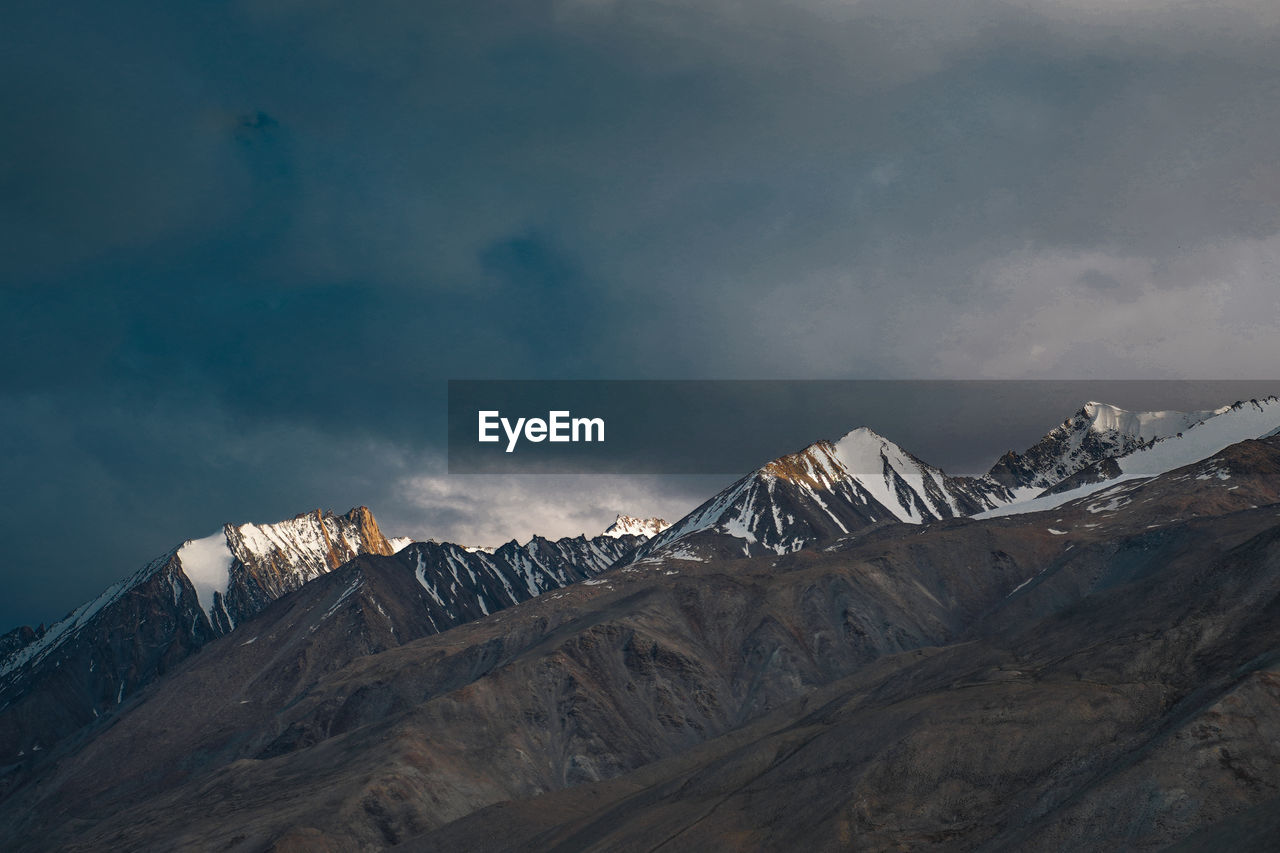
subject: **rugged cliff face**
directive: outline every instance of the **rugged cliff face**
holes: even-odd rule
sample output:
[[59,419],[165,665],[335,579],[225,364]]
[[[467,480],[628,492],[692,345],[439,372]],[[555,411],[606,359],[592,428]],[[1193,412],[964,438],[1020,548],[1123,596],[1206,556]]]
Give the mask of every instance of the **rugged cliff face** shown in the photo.
[[368,507],[358,507],[342,516],[316,511],[280,523],[265,525],[227,525],[224,530],[225,546],[231,557],[228,586],[223,597],[225,612],[232,625],[256,615],[266,604],[361,554],[391,555],[395,550],[382,533]]

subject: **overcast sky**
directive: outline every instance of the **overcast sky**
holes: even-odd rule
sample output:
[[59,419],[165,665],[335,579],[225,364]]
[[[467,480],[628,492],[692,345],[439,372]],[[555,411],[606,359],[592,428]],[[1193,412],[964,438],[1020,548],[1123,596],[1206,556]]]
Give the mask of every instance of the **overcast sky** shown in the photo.
[[513,3],[302,0],[89,3],[12,1],[0,10],[0,462],[3,492],[0,627],[52,619],[165,549],[231,521],[272,521],[318,506],[370,505],[390,532],[474,541],[598,530],[619,510],[677,515],[695,505],[714,481],[609,478],[506,481],[442,476],[444,380],[451,378],[1263,378],[1280,362],[1280,4],[1267,0],[1191,4],[1178,0],[885,0],[522,0]]

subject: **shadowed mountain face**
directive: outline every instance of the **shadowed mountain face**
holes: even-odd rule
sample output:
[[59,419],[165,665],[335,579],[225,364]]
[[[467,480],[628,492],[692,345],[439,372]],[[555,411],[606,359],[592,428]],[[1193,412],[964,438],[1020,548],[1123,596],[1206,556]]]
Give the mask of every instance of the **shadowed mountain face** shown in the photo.
[[[1255,814],[1280,792],[1280,438],[1240,443],[1204,461],[1145,480],[1124,481],[1043,514],[885,526],[792,554],[729,560],[650,557],[434,635],[439,605],[419,576],[421,552],[359,558],[279,599],[135,696],[112,722],[7,768],[0,828],[13,849],[431,850],[971,849],[1156,849],[1183,838],[1212,850],[1214,825],[1246,842],[1266,821]],[[439,548],[434,587],[471,576]]]
[[491,551],[469,549],[449,543],[412,543],[396,555],[399,560],[412,568],[414,576],[429,596],[424,603],[433,633],[457,626],[550,591],[593,577],[631,555],[644,540],[633,534],[606,534],[588,540],[583,536],[552,541],[537,535],[523,546],[513,541]]

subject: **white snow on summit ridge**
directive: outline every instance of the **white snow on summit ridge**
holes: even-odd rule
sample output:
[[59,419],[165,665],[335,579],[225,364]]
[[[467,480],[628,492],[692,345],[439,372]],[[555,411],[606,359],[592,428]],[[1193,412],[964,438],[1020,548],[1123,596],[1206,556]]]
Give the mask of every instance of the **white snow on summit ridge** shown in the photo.
[[226,529],[228,544],[235,556],[247,565],[265,560],[287,568],[304,583],[337,567],[331,563],[330,552],[336,555],[338,565],[364,552],[359,528],[344,517],[321,513],[317,511],[276,523],[229,525]]
[[[937,518],[961,515],[954,496],[947,489],[947,476],[940,470],[917,459],[896,444],[868,428],[860,427],[847,434],[835,443],[835,457],[843,468],[846,476],[852,477],[899,520],[914,523]],[[936,497],[932,503],[927,499],[931,493]],[[931,481],[932,489],[925,481]]]
[[1024,452],[1010,452],[997,461],[987,476],[1009,487],[1014,493],[1015,501],[1024,501],[1105,459],[1123,457],[1186,431],[1197,424],[1226,412],[1230,407],[1213,410],[1184,412],[1176,411],[1133,412],[1105,403],[1090,401]]
[[215,605],[215,594],[225,596],[230,583],[230,570],[236,559],[228,544],[225,530],[205,538],[187,541],[178,549],[177,554],[182,570],[196,591],[201,608],[212,622]]
[[273,524],[225,525],[220,533],[188,541],[155,559],[129,577],[110,586],[101,594],[50,626],[45,635],[0,661],[0,678],[29,664],[34,666],[84,629],[102,612],[138,586],[174,566],[181,572],[169,577],[176,603],[181,591],[181,576],[185,576],[197,595],[198,605],[217,632],[219,621],[233,629],[236,620],[227,609],[226,597],[231,581],[231,571],[237,560],[246,565],[271,566],[288,591],[371,548],[381,548],[380,542],[364,542],[356,509],[344,517],[318,511]]
[[642,519],[628,515],[618,514],[616,519],[601,535],[615,538],[619,538],[625,535],[635,535],[647,538],[655,536],[668,528],[670,524],[663,519],[654,517]]
[[[286,588],[296,588],[366,551],[359,526],[347,517],[316,511],[275,523],[226,525],[221,533],[184,543],[177,555],[183,572],[196,590],[200,605],[212,624],[216,624],[215,610],[220,610],[232,628],[236,621],[227,608],[226,596],[231,582],[231,570],[237,561],[247,566],[271,565],[285,581]],[[214,595],[215,591],[223,599],[220,605]]]
[[1230,410],[1230,405],[1218,409],[1188,412],[1168,411],[1133,412],[1105,403],[1090,401],[1082,409],[1090,419],[1089,428],[1095,432],[1117,432],[1147,441],[1165,438],[1186,430],[1200,422]]

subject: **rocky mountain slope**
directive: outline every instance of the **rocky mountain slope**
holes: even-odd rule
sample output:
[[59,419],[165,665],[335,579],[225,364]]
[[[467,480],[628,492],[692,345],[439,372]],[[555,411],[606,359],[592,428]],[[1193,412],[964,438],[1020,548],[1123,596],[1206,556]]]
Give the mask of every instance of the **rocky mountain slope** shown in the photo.
[[22,628],[5,635],[0,662],[0,762],[45,749],[67,735],[111,713],[131,695],[216,638],[254,617],[267,605],[360,555],[403,555],[433,603],[427,610],[435,632],[596,574],[632,552],[643,539],[630,534],[549,541],[538,536],[522,546],[512,542],[488,554],[445,543],[393,544],[384,538],[368,508],[359,507],[342,516],[317,511],[274,524],[226,525],[220,534],[183,543],[42,632]]
[[1240,443],[1206,460],[1147,479],[1122,482],[1044,513],[883,526],[796,553],[723,561],[651,557],[432,636],[430,591],[418,580],[413,546],[395,557],[364,556],[284,597],[129,701],[113,725],[9,768],[0,827],[15,849],[441,850],[794,849],[1152,849],[1199,837],[1212,850],[1218,823],[1235,840],[1249,835],[1250,814],[1280,796],[1280,669],[1280,438]]
[[630,556],[645,538],[632,534],[611,535],[607,533],[589,540],[583,536],[553,540],[536,536],[522,546],[514,541],[492,550],[466,548],[450,543],[424,542],[411,544],[395,556],[412,570],[413,575],[428,594],[430,603],[424,605],[433,632],[445,630],[537,596],[595,576]]
[[219,534],[177,546],[41,632],[25,632],[28,639],[0,659],[0,755],[6,758],[43,748],[120,706],[124,699],[215,638],[231,631],[237,622],[250,618],[271,601],[362,553],[392,553],[368,508],[359,507],[342,516],[317,511],[275,524],[226,525]]
[[595,785],[502,802],[398,846],[397,850],[434,851],[501,838],[508,850],[710,849],[726,843],[749,849],[827,849],[1157,850],[1179,841],[1179,850],[1270,850],[1280,772],[1280,535],[1275,489],[1280,479],[1280,445],[1271,439],[1237,446],[1203,463],[1127,488],[1128,502],[1081,500],[1060,508],[1058,518],[1036,515],[1007,520],[998,537],[1039,524],[1062,543],[1060,553],[973,622],[954,643],[892,655],[698,749]]

